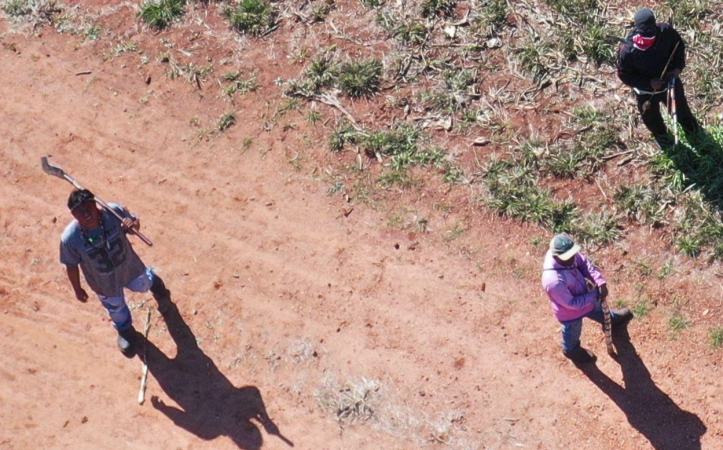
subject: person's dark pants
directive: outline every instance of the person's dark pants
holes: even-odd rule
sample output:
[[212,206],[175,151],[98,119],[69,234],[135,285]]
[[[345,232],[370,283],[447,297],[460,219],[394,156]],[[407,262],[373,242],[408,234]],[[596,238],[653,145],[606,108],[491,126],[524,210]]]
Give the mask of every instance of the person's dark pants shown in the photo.
[[[566,352],[572,352],[579,348],[581,344],[580,340],[582,331],[583,319],[586,317],[600,324],[604,324],[604,315],[601,302],[595,301],[595,307],[589,313],[582,317],[572,320],[560,322],[562,326],[562,349]],[[616,311],[611,308],[610,310],[611,320],[615,320],[619,317]]]
[[[646,126],[656,138],[666,136],[668,131],[660,112],[661,104],[667,105],[668,90],[654,95],[646,94],[637,95],[637,105],[643,121]],[[675,92],[677,119],[679,124],[688,136],[692,136],[699,131],[700,127],[690,109],[685,96],[683,84],[680,79],[676,79],[675,84]],[[645,111],[645,104],[649,101],[649,107]]]

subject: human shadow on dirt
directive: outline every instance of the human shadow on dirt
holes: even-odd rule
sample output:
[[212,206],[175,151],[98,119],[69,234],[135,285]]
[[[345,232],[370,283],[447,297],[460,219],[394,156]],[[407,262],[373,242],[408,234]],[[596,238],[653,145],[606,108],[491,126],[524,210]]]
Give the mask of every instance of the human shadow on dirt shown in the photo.
[[580,370],[624,412],[631,426],[644,435],[656,450],[701,450],[701,438],[708,429],[698,416],[682,409],[664,392],[657,387],[647,368],[631,343],[627,327],[622,327],[613,331],[613,342],[618,354],[616,361],[621,365],[624,387],[619,385],[600,370],[595,364],[581,365]]
[[254,386],[235,387],[213,362],[199,347],[195,336],[180,314],[176,305],[171,302],[163,316],[169,332],[177,347],[175,358],[170,358],[151,342],[145,339],[146,349],[138,351],[141,360],[145,351],[150,376],[156,380],[163,390],[179,407],[172,406],[155,396],[151,398],[152,405],[180,427],[205,440],[212,440],[226,435],[242,450],[257,450],[262,447],[263,439],[258,423],[263,427],[267,434],[276,436],[292,448],[293,443],[282,435],[268,415],[259,389]]
[[693,186],[700,190],[707,200],[713,204],[719,210],[723,210],[723,174],[720,170],[723,165],[723,149],[713,136],[701,127],[700,131],[688,137],[687,141],[672,145],[664,149],[665,153],[679,171],[685,176],[684,187]]

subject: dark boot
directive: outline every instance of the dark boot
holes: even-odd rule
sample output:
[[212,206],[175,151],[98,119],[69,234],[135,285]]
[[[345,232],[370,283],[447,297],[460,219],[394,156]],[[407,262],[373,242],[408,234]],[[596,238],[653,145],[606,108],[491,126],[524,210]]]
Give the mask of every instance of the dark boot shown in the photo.
[[119,349],[124,356],[129,357],[133,357],[135,353],[135,337],[136,333],[135,328],[131,327],[125,330],[118,331],[118,335],[117,344]]
[[171,295],[170,291],[166,288],[165,284],[161,278],[156,274],[154,274],[153,282],[150,289],[152,293],[154,298],[157,302],[158,306],[158,310],[163,316],[167,313],[172,303],[171,300]]
[[671,149],[674,145],[674,138],[666,133],[661,135],[654,135],[654,139],[658,148],[661,150]]
[[620,309],[615,309],[611,310],[612,315],[611,320],[611,325],[614,327],[622,325],[628,322],[633,319],[634,315],[629,308],[624,308]]
[[590,351],[580,346],[574,350],[570,351],[563,350],[563,355],[569,359],[576,364],[580,364],[591,363],[596,361],[596,356]]

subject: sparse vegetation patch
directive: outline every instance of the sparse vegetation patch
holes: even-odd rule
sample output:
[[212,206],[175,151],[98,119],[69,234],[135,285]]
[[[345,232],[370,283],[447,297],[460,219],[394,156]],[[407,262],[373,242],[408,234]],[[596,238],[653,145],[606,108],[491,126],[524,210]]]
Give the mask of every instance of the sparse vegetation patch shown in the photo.
[[3,0],[0,4],[0,8],[8,17],[16,22],[21,22],[30,24],[35,29],[42,26],[53,24],[57,15],[62,12],[61,6],[54,0]]
[[254,36],[262,36],[274,30],[277,25],[277,17],[279,15],[269,0],[242,0],[235,6],[226,8],[224,14],[231,24],[232,28],[242,33]]
[[153,28],[160,29],[168,27],[175,20],[181,17],[184,13],[185,0],[147,0],[141,5],[140,17],[146,24]]
[[379,92],[381,84],[382,72],[382,65],[380,61],[369,57],[368,59],[358,60],[348,62],[341,65],[338,81],[342,93],[352,98],[372,97]]

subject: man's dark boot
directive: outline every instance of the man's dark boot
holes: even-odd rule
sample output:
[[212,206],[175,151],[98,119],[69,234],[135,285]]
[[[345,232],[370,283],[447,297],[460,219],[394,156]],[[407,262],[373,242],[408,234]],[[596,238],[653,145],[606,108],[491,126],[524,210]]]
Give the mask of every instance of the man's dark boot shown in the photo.
[[674,145],[674,138],[668,134],[663,134],[659,135],[655,135],[653,136],[657,146],[661,150],[671,149]]
[[154,274],[153,282],[150,289],[152,293],[154,298],[157,302],[158,306],[158,310],[163,316],[167,313],[170,308],[171,304],[171,295],[170,291],[166,288],[165,284],[161,278],[156,274]]
[[576,364],[580,364],[591,363],[596,361],[596,356],[590,351],[582,347],[578,347],[574,350],[570,351],[563,350],[563,355],[569,359]]
[[135,328],[131,327],[125,330],[118,331],[118,335],[117,344],[119,349],[124,356],[129,357],[133,357],[135,353],[135,337],[136,333]]
[[634,315],[629,308],[624,308],[620,309],[614,309],[610,311],[614,317],[611,317],[611,324],[613,327],[622,325],[628,322],[633,319]]

